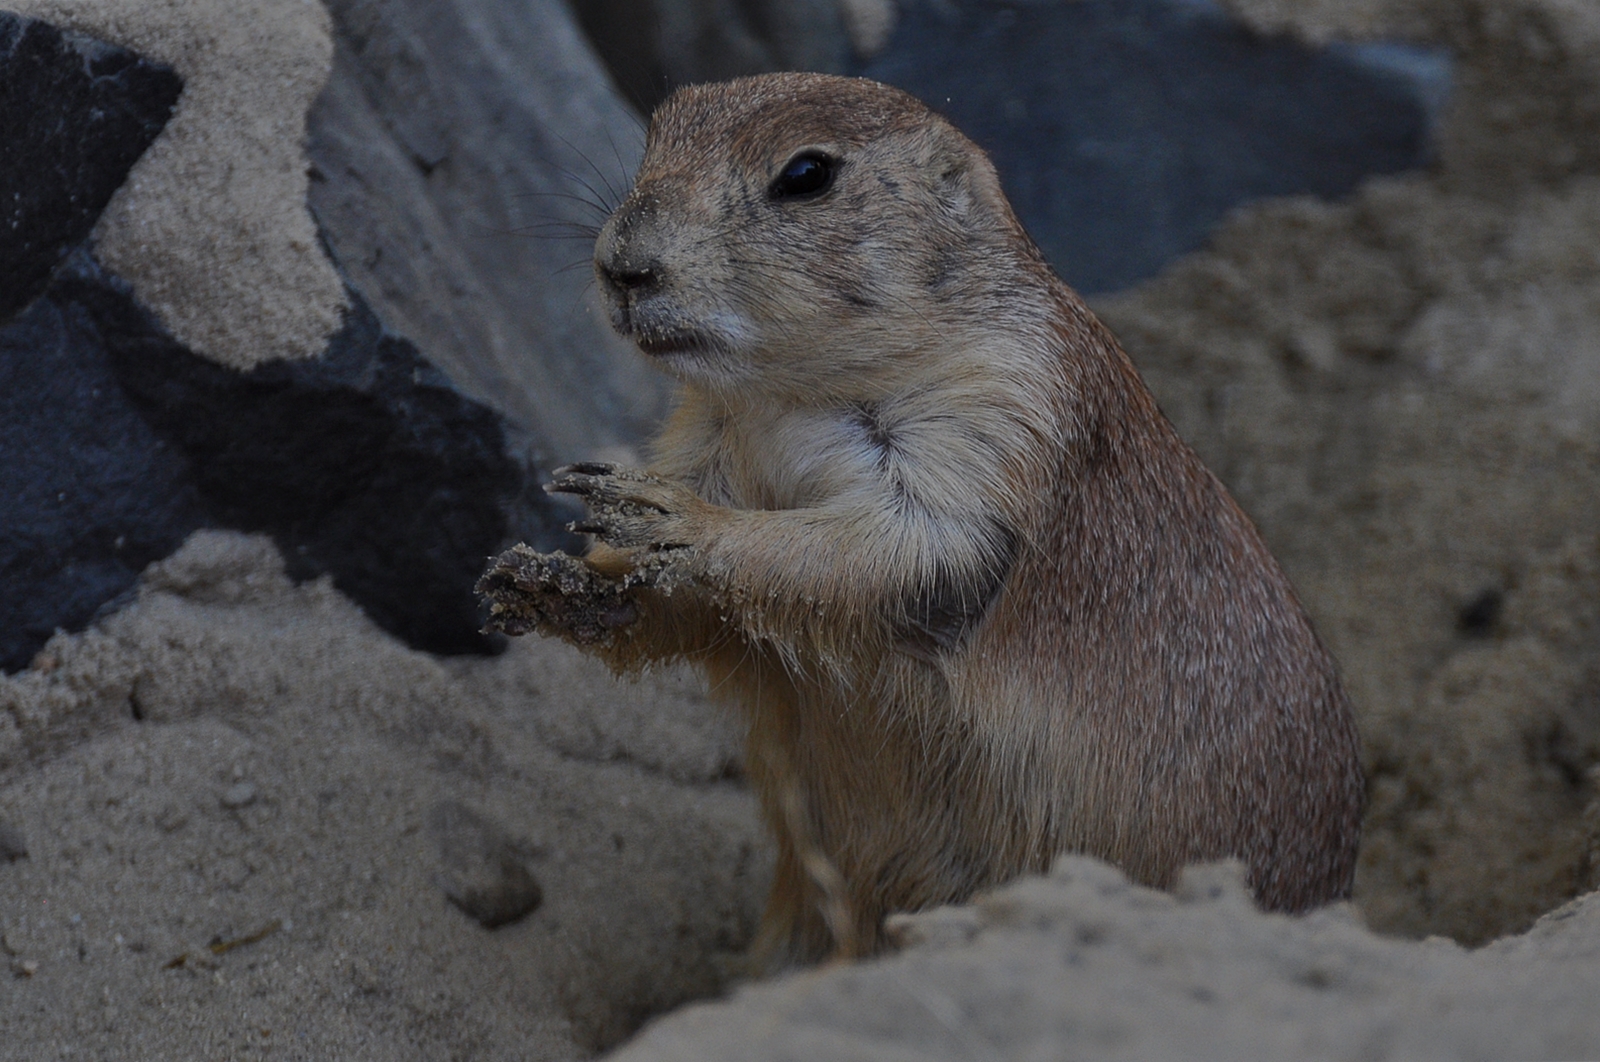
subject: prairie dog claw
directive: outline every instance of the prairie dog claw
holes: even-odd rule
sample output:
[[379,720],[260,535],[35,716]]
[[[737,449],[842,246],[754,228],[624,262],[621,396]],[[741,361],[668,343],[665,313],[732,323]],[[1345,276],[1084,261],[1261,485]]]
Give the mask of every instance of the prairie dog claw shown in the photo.
[[598,463],[570,465],[556,471],[556,479],[545,487],[546,491],[583,497],[591,516],[571,524],[572,531],[591,534],[610,545],[621,548],[679,549],[696,544],[690,525],[690,515],[705,504],[686,485],[646,472]]

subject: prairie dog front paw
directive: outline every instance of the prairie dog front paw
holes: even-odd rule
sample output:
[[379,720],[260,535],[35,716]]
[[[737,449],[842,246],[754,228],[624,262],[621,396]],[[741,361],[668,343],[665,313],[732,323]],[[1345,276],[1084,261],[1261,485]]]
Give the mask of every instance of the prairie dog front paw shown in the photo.
[[621,549],[679,550],[697,545],[693,518],[708,506],[685,484],[647,472],[600,463],[579,463],[556,470],[556,480],[545,487],[548,492],[581,496],[590,511],[587,519],[572,523],[572,531],[595,535],[598,540]]
[[561,552],[541,554],[520,543],[495,558],[475,587],[490,603],[490,613],[485,629],[516,636],[533,630],[561,636],[581,646],[610,643],[615,631],[634,622],[639,615],[636,606],[627,599],[628,577],[616,578],[600,573],[580,559]]
[[609,563],[602,567],[562,552],[542,554],[520,543],[493,559],[475,589],[489,602],[490,612],[485,629],[515,636],[533,631],[562,637],[580,646],[611,645],[617,633],[632,626],[639,619],[639,609],[633,598],[638,589],[649,587],[668,595],[693,577],[684,564],[684,551],[653,552],[633,555],[607,549]]

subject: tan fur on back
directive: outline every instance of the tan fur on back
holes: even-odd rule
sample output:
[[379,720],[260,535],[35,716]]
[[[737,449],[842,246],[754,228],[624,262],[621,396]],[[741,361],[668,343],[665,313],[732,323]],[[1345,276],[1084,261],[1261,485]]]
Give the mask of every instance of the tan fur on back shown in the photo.
[[[1362,791],[1354,724],[1333,665],[1253,526],[1165,420],[1116,341],[1051,271],[1015,219],[983,152],[910,96],[869,81],[786,73],[680,90],[657,110],[636,184],[599,236],[595,263],[617,327],[684,384],[647,473],[579,466],[556,485],[587,498],[598,543],[583,574],[568,557],[508,553],[484,579],[501,627],[563,635],[625,668],[678,657],[696,662],[749,721],[748,769],[780,848],[764,935],[774,955],[798,960],[881,948],[883,915],[953,901],[1073,850],[1112,859],[1139,881],[1165,886],[1188,861],[1240,856],[1264,906],[1296,911],[1349,894]],[[827,163],[832,182],[817,194],[780,195],[777,176],[805,152]]]

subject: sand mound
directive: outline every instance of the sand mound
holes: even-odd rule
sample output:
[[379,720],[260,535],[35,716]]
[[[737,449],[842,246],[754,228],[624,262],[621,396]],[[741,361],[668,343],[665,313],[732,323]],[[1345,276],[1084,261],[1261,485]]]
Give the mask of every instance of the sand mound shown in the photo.
[[[735,749],[721,718],[678,676],[622,685],[577,655],[549,643],[523,641],[499,659],[442,662],[399,646],[324,582],[294,587],[267,540],[206,531],[146,575],[137,600],[90,634],[54,638],[33,670],[0,682],[0,823],[29,853],[0,866],[0,956],[7,964],[0,1025],[39,1058],[66,1049],[101,1058],[251,1057],[275,1044],[297,1057],[394,1059],[451,1057],[568,1058],[615,1041],[652,1012],[717,990],[752,931],[764,887],[765,851],[751,801],[738,784]],[[524,919],[490,932],[451,903],[444,890],[508,859],[533,875],[544,902]],[[467,851],[451,841],[469,823]]]
[[1526,937],[1471,954],[1443,939],[1417,945],[1375,937],[1342,905],[1299,918],[1261,915],[1250,902],[1236,863],[1189,868],[1173,896],[1133,886],[1116,870],[1090,859],[1066,857],[1046,877],[1021,880],[967,906],[900,918],[901,933],[919,946],[885,961],[790,978],[742,990],[731,1002],[691,1007],[658,1023],[614,1057],[619,1062],[903,1059],[934,1060],[1082,1058],[1113,1059],[1422,1059],[1587,1057],[1600,1038],[1600,1020],[1589,1003],[1600,989],[1600,895],[1563,910]]

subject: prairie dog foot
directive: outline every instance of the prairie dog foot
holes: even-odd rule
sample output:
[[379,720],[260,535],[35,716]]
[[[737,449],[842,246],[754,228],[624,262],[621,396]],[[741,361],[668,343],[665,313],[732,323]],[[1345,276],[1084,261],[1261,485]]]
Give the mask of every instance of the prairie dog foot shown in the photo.
[[634,594],[649,587],[666,594],[689,580],[673,554],[647,554],[635,559],[627,570],[615,575],[599,570],[583,559],[561,552],[540,554],[521,542],[494,558],[474,589],[490,603],[490,613],[484,630],[516,636],[533,631],[560,636],[581,646],[612,644],[616,633],[634,624],[640,617]]

